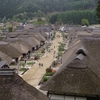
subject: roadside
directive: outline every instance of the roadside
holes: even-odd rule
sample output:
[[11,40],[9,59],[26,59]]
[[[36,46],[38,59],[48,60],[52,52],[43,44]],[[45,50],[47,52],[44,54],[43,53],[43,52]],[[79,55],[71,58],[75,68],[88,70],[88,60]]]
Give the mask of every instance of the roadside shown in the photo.
[[[26,81],[33,86],[37,87],[39,83],[46,71],[45,72],[46,68],[49,68],[51,64],[55,59],[56,55],[57,57],[58,51],[58,43],[63,41],[62,37],[60,38],[56,37],[54,41],[53,42],[53,43],[50,47],[51,51],[49,53],[47,50],[43,57],[36,62],[33,67],[29,70],[22,76],[25,81]],[[43,63],[43,67],[41,67],[40,68],[39,63]],[[55,50],[55,54],[54,56],[54,52]],[[59,34],[58,32],[57,34]]]

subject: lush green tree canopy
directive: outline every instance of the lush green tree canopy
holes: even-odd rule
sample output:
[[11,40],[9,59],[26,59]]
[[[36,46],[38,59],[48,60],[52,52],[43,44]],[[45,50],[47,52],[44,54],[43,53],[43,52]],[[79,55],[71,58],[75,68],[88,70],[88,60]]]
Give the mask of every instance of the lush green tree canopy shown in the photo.
[[96,12],[98,20],[98,23],[100,23],[100,0],[99,0],[97,5]]
[[59,13],[51,16],[50,21],[49,19],[50,23],[54,23],[53,24],[60,20],[60,22],[61,20],[63,24],[80,24],[80,26],[83,18],[88,20],[90,24],[95,24],[97,22],[96,15],[96,11],[94,10],[77,10],[79,11],[71,10],[73,11],[68,11]]
[[17,14],[26,12],[27,13],[31,15],[29,16],[33,16],[34,15],[34,11],[35,12],[40,15],[37,16],[40,16],[41,14],[41,12],[46,14],[47,13],[53,12],[55,11],[59,12],[63,11],[76,10],[82,10],[91,9],[95,9],[97,5],[98,0],[0,0],[0,18],[4,18],[5,15],[8,18],[6,19],[13,17],[13,15],[17,15]]

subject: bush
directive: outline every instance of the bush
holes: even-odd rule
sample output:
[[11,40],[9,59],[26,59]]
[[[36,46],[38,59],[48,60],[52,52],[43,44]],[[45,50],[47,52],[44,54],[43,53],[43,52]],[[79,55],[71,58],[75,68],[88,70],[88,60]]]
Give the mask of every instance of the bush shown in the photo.
[[49,78],[50,77],[43,77],[42,82],[46,82]]
[[23,62],[20,64],[24,67],[25,66],[25,62]]
[[41,53],[45,53],[45,49],[44,47],[41,51]]
[[34,62],[31,62],[27,63],[27,65],[32,65],[36,63]]
[[53,67],[57,66],[58,64],[58,62],[56,61],[53,62]]
[[50,76],[54,75],[54,72],[49,72],[44,75],[46,76]]
[[40,55],[38,53],[36,56],[35,54],[34,60],[38,60],[40,57]]
[[46,73],[52,72],[52,69],[51,68],[47,68],[46,71]]

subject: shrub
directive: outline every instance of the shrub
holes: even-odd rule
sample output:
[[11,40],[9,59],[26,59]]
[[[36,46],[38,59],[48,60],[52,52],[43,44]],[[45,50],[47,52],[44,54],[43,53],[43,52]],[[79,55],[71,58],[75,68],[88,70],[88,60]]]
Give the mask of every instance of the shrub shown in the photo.
[[24,67],[25,66],[25,62],[23,62],[20,64]]
[[44,47],[41,51],[41,53],[45,53],[45,49]]
[[27,63],[27,65],[32,65],[36,63],[34,62],[31,62]]
[[49,78],[50,77],[43,77],[42,82],[46,82]]
[[52,69],[51,68],[47,68],[46,71],[46,73],[52,72]]
[[58,62],[56,61],[53,62],[53,67],[57,66],[58,64]]
[[49,72],[44,75],[46,76],[51,76],[55,73],[53,72]]
[[37,55],[35,55],[34,59],[37,60],[41,57],[40,56],[38,53]]
[[20,71],[25,71],[27,69],[25,68],[21,68]]

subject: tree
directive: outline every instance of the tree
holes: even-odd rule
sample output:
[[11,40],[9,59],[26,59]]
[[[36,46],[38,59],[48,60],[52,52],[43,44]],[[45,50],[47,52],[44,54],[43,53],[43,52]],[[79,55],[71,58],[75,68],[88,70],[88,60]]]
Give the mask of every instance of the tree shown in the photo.
[[13,28],[11,25],[9,28],[8,26],[8,31],[11,32],[12,32]]
[[23,19],[23,23],[25,24],[26,20],[27,19]]
[[7,22],[10,22],[10,18],[8,18]]
[[21,21],[18,17],[17,21],[20,22]]
[[100,24],[100,0],[99,0],[97,6],[96,10],[96,14],[98,19],[98,23]]
[[39,18],[43,15],[42,14],[41,10],[38,10],[37,13],[38,18]]
[[88,19],[82,19],[82,25],[84,25],[89,26],[89,22]]
[[2,20],[3,23],[7,22],[6,21],[6,16],[4,16],[4,18]]

